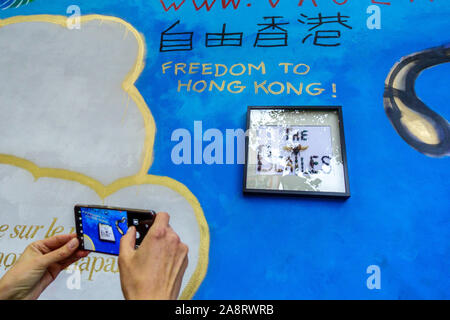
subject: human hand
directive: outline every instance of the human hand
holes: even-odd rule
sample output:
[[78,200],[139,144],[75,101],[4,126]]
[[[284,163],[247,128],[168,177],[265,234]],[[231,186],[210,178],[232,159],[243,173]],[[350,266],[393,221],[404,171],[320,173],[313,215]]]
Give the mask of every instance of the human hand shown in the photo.
[[0,280],[0,300],[9,299],[37,299],[47,286],[54,281],[60,272],[67,267],[81,258],[86,257],[90,252],[78,250],[79,242],[75,234],[69,234],[54,236],[46,239],[34,242],[28,245],[18,260],[6,274]]
[[120,277],[122,289],[124,295],[126,299],[137,300],[172,300],[177,299],[181,286],[182,279],[188,264],[188,246],[181,242],[179,237],[169,225],[169,215],[166,213],[158,213],[153,224],[141,244],[139,248],[135,251],[136,231],[135,227],[130,227],[126,235],[122,237],[120,245],[119,263]]

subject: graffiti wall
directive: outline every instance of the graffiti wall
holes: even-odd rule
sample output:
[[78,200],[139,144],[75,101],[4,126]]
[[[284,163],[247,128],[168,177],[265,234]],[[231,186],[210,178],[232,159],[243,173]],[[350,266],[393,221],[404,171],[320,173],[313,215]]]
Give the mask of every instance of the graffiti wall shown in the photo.
[[[450,4],[443,0],[388,1],[356,0],[259,0],[57,1],[26,1],[0,0],[0,231],[0,276],[9,269],[29,242],[56,234],[74,232],[73,207],[76,203],[111,205],[170,212],[172,225],[189,247],[189,265],[183,284],[181,298],[210,299],[396,299],[449,298],[450,219],[449,180],[450,127],[448,121],[450,41],[449,24]],[[246,117],[248,106],[339,106],[343,115],[350,193],[349,199],[243,195]],[[42,298],[74,298],[121,299],[116,257],[94,254],[77,262],[82,278],[79,289],[68,286],[72,270],[62,274]],[[335,132],[308,127],[312,138],[329,139]],[[328,142],[313,142],[323,157],[331,148]],[[310,159],[315,149],[297,149]]]

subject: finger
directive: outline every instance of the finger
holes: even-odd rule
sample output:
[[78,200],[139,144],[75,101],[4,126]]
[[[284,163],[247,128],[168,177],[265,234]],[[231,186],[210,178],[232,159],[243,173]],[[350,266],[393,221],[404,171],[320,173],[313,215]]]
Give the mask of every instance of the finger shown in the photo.
[[151,241],[151,238],[160,238],[164,237],[168,229],[170,217],[168,213],[164,212],[160,212],[156,214],[156,216],[154,222],[148,231],[141,243],[141,248],[142,246],[144,247],[148,246],[149,241]]
[[41,257],[42,261],[42,263],[46,266],[48,266],[54,263],[60,262],[70,257],[71,255],[75,253],[78,248],[79,244],[79,240],[75,237],[71,239],[71,240],[61,247],[46,254]]
[[64,260],[64,262],[61,262],[60,265],[60,270],[63,270],[67,268],[71,265],[79,260],[81,258],[79,258],[75,256],[72,257],[68,259]]
[[156,214],[156,215],[154,223],[151,228],[155,227],[156,228],[160,226],[167,227],[169,224],[170,217],[168,213],[166,212],[160,212]]
[[78,250],[75,252],[69,257],[64,260],[59,262],[62,265],[66,264],[69,261],[77,261],[80,259],[84,258],[88,256],[90,252],[88,251],[82,250]]
[[83,258],[88,256],[90,252],[89,251],[79,250],[63,261],[60,262],[61,268],[61,269],[65,269],[74,263],[78,261]]
[[130,226],[132,227],[129,227],[126,234],[121,238],[120,243],[119,255],[127,254],[135,250],[136,234],[136,230],[134,226]]
[[76,234],[67,234],[63,235],[57,235],[46,239],[40,240],[35,243],[37,248],[41,248],[39,249],[42,250],[44,254],[54,250],[61,247],[67,243],[72,239],[76,237]]
[[[164,212],[160,212],[156,214],[155,220],[153,224],[150,228],[147,234],[147,235],[151,235],[151,237],[162,238],[165,234],[167,229],[168,229],[170,217],[168,213]],[[147,236],[146,236],[143,241],[143,244],[149,240],[146,238],[151,238]]]
[[78,259],[74,259],[67,261],[63,264],[61,266],[60,270],[64,270],[66,269],[74,263],[78,261]]
[[87,257],[90,253],[90,251],[83,250],[79,250],[75,253],[77,257],[82,258]]

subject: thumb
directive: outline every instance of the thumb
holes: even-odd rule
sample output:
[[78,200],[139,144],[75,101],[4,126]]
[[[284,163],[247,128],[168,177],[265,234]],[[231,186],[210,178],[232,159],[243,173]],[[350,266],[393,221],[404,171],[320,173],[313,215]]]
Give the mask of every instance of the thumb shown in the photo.
[[120,253],[121,255],[130,253],[131,252],[135,250],[136,234],[136,230],[134,226],[131,226],[128,230],[126,234],[121,238],[120,243]]
[[78,248],[79,244],[79,240],[76,238],[71,239],[71,240],[61,247],[44,255],[42,258],[43,258],[43,263],[47,266],[64,260],[71,256]]

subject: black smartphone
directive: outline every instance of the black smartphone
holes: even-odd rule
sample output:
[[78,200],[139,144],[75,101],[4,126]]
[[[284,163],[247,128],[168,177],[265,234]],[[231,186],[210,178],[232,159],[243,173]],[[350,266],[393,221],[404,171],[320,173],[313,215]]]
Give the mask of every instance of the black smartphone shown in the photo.
[[74,206],[76,232],[80,243],[80,249],[89,251],[115,255],[119,255],[120,241],[121,237],[126,233],[129,227],[135,226],[136,230],[136,248],[138,248],[154,221],[156,214],[153,210],[145,210],[93,205],[80,205],[78,204]]

